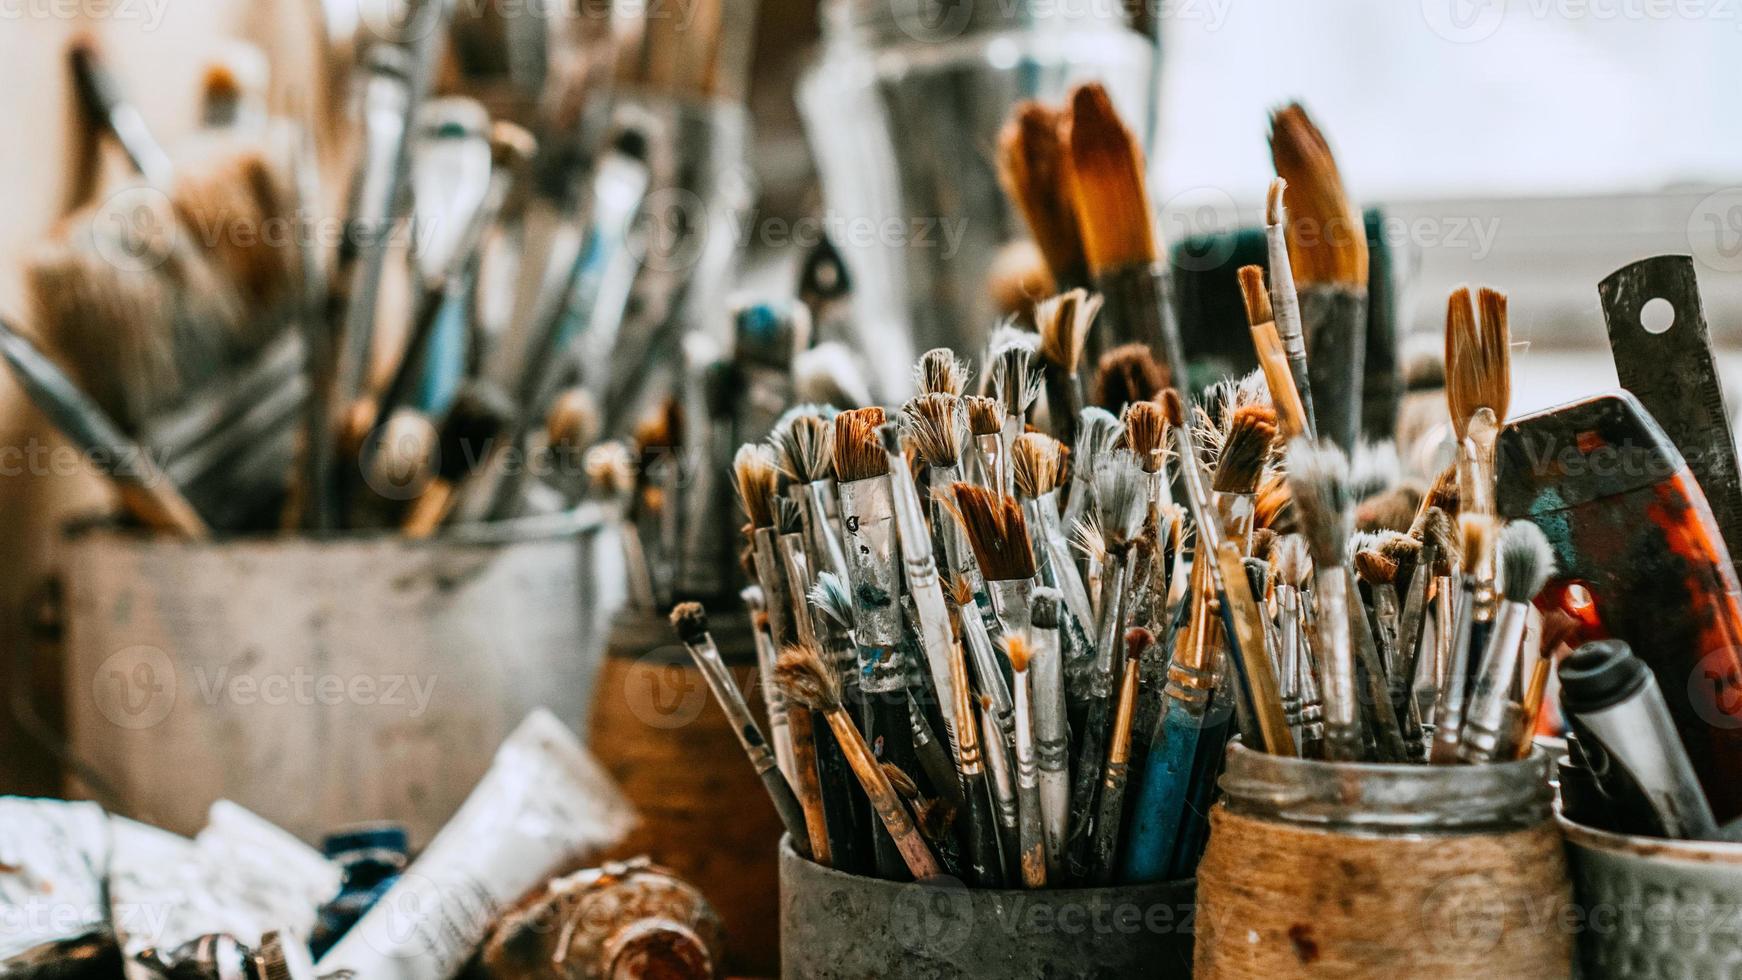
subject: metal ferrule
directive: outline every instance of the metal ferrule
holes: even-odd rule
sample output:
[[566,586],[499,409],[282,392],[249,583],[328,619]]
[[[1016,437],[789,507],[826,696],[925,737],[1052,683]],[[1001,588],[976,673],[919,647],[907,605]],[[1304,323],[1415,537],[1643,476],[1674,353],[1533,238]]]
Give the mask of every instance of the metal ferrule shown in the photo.
[[993,712],[1000,721],[1000,727],[1008,730],[1009,725],[1003,723],[1013,717],[1014,706],[1011,694],[993,648],[989,634],[968,607],[962,607],[959,611],[963,627],[964,647],[973,664],[973,672],[978,685],[968,687],[968,691],[978,691],[991,699]]
[[757,726],[727,668],[710,640],[709,642],[688,647],[694,661],[727,717],[737,737],[759,774],[777,766],[774,755],[760,737]]
[[1526,604],[1506,601],[1499,604],[1494,625],[1469,700],[1459,741],[1459,755],[1465,762],[1490,762],[1504,751],[1516,733],[1505,723],[1513,681],[1519,671],[1530,607]]
[[770,739],[780,771],[790,781],[796,779],[797,771],[788,717],[788,704],[776,678],[775,668],[777,654],[774,642],[766,631],[756,629],[754,634],[759,676],[765,703],[765,708],[770,727]]
[[[898,454],[889,454],[890,469],[889,480],[903,558],[906,584],[920,628],[924,656],[940,704],[953,703],[954,697],[949,667],[954,644],[947,603],[932,552],[931,533],[906,460]],[[953,754],[956,739],[953,719],[945,715],[946,736]]]
[[1095,654],[1087,680],[1088,697],[1099,699],[1109,698],[1112,693],[1114,667],[1122,638],[1123,609],[1127,564],[1127,555],[1120,553],[1110,553],[1105,568],[1101,614],[1097,626]]
[[1324,670],[1324,714],[1327,757],[1334,761],[1358,761],[1362,755],[1362,737],[1356,676],[1356,660],[1351,633],[1348,577],[1339,566],[1318,578],[1315,591],[1318,613],[1314,631],[1315,649]]
[[1089,364],[1093,364],[1108,350],[1123,344],[1138,342],[1145,344],[1160,355],[1175,383],[1182,381],[1187,373],[1178,326],[1172,321],[1164,283],[1164,265],[1160,262],[1117,268],[1097,277],[1095,287],[1104,300],[1098,329],[1090,332]]
[[780,536],[778,541],[783,570],[786,578],[785,596],[793,630],[800,642],[813,645],[818,643],[818,633],[813,613],[807,599],[809,590],[814,583],[802,534],[793,533]]
[[993,433],[973,436],[974,445],[981,462],[981,485],[1005,495],[1010,494],[1008,488],[1011,482],[1011,476],[1001,434]]
[[1251,541],[1256,519],[1256,495],[1224,492],[1215,492],[1213,496],[1213,501],[1227,539],[1233,541],[1243,556],[1251,553]]
[[[840,510],[845,534],[845,551],[856,616],[856,634],[861,645],[891,648],[887,670],[879,669],[895,678],[901,677],[899,658],[892,649],[903,639],[896,529],[891,483],[882,477],[838,484]],[[868,676],[866,690],[875,693],[897,689],[878,686]]]
[[1033,579],[1019,579],[1004,581],[987,581],[987,587],[997,614],[1003,636],[1024,635],[1030,632]]
[[1070,554],[1060,521],[1055,492],[1025,504],[1031,528],[1036,529],[1042,552],[1052,572],[1052,584],[1062,593],[1067,620],[1065,626],[1073,646],[1085,652],[1093,648],[1088,631],[1095,622],[1094,612],[1084,582]]
[[1275,325],[1310,428],[1316,433],[1316,424],[1301,311],[1286,240],[1286,214],[1280,223],[1267,225],[1265,230],[1269,263],[1269,286]]
[[813,556],[813,567],[830,570],[849,582],[853,581],[843,547],[828,516],[832,510],[829,504],[834,482],[826,479],[805,484],[799,499],[802,517]]
[[1301,717],[1302,705],[1300,675],[1300,644],[1299,593],[1293,586],[1278,583],[1274,589],[1278,606],[1277,625],[1277,668],[1282,706],[1297,743],[1302,740]]
[[764,608],[768,615],[771,638],[778,648],[789,644],[797,639],[797,631],[792,619],[792,605],[779,546],[779,536],[773,528],[759,528],[752,532],[752,558],[758,582],[764,592]]
[[1173,496],[1172,485],[1165,465],[1161,465],[1152,473],[1146,473],[1148,484],[1148,500],[1158,514],[1173,506],[1175,502]]
[[1437,764],[1449,764],[1457,761],[1467,692],[1467,653],[1471,640],[1475,584],[1472,576],[1465,575],[1461,577],[1457,608],[1448,651],[1448,664],[1434,706],[1435,736],[1429,760]]

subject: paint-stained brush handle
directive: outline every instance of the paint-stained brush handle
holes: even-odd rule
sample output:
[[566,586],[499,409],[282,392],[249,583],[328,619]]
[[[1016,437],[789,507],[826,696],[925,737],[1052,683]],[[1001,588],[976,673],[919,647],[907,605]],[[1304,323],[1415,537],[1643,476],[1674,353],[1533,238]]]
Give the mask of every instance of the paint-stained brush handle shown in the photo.
[[[1601,629],[1583,626],[1577,642],[1609,636],[1626,641],[1651,668],[1720,824],[1742,815],[1742,677],[1742,593],[1729,552],[1701,487],[1669,437],[1633,395],[1617,391],[1514,420],[1499,441],[1498,506],[1504,517],[1531,520],[1544,530],[1554,549],[1559,572],[1538,603],[1569,603],[1572,583],[1589,592]],[[1576,603],[1568,611],[1587,625],[1594,611]]]

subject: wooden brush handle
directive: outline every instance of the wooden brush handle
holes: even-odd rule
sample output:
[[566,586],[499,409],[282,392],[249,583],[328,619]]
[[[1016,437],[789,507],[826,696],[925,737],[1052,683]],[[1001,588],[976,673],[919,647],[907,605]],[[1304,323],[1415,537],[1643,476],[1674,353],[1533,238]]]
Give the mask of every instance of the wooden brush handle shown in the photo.
[[210,529],[184,496],[160,474],[156,478],[137,482],[118,481],[116,485],[123,506],[136,518],[153,530],[173,533],[190,541],[203,541],[210,538]]
[[408,537],[414,539],[425,539],[433,535],[448,515],[454,496],[454,486],[449,481],[438,479],[430,483],[416,501],[402,524],[402,531]]
[[921,881],[939,876],[941,871],[936,859],[910,819],[903,803],[864,740],[844,711],[838,708],[824,713],[828,722],[867,794],[873,807],[894,841],[914,878]]
[[823,805],[817,766],[817,753],[814,737],[813,716],[810,711],[800,710],[789,713],[788,721],[794,752],[796,793],[803,811],[806,834],[809,840],[813,859],[826,866],[833,866],[834,862]]

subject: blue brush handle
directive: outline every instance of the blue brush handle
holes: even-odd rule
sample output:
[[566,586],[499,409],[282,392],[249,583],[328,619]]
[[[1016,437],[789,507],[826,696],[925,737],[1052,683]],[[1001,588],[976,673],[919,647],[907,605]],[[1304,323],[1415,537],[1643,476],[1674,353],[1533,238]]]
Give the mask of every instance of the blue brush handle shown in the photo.
[[1130,838],[1125,849],[1122,877],[1127,882],[1162,881],[1169,873],[1193,779],[1194,768],[1204,718],[1186,704],[1170,697],[1164,705],[1164,719],[1141,772],[1131,818]]

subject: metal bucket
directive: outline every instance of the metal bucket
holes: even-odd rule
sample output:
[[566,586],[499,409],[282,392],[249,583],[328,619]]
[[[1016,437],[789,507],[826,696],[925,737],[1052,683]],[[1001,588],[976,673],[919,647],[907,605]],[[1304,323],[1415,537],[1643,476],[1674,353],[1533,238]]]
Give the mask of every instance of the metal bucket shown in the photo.
[[1561,818],[1580,916],[1576,924],[1580,975],[1591,980],[1664,980],[1684,978],[1726,978],[1742,975],[1742,844],[1667,840],[1612,834]]
[[119,812],[186,835],[199,831],[214,800],[230,799],[309,841],[346,823],[382,819],[403,822],[417,844],[427,843],[458,808],[488,765],[498,744],[533,707],[544,706],[584,733],[606,617],[621,598],[621,576],[608,571],[616,559],[595,512],[585,509],[554,517],[464,528],[421,543],[386,534],[327,539],[267,538],[197,544],[94,528],[70,533],[64,568],[65,696],[75,792],[95,797]]
[[963,978],[967,980],[1040,980],[1191,976],[1196,914],[1193,880],[1080,889],[1022,890],[969,889],[953,879],[900,883],[848,874],[803,859],[784,838],[780,848],[780,919],[782,976],[796,980],[862,980],[891,977]]

